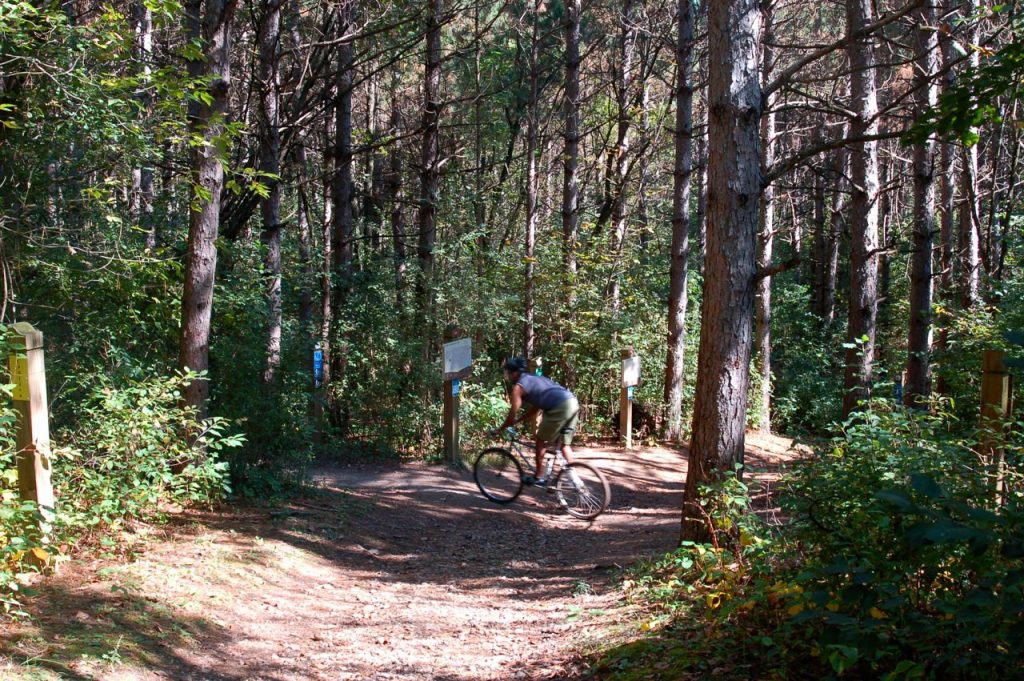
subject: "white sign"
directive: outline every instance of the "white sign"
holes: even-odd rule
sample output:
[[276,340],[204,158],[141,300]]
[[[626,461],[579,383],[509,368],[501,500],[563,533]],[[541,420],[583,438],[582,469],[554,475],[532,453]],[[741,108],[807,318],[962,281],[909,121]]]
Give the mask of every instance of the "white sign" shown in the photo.
[[623,387],[629,387],[637,385],[639,381],[641,364],[639,355],[624,359],[622,362],[622,383]]
[[468,337],[443,344],[443,365],[444,378],[449,379],[458,376],[464,372],[472,366],[471,341]]

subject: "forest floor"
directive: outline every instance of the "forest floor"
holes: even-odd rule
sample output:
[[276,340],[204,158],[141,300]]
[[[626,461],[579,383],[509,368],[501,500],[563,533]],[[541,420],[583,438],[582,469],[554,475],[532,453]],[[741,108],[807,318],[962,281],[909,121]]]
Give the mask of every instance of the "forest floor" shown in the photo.
[[[43,580],[29,606],[33,619],[0,625],[0,678],[9,679],[345,680],[429,679],[449,681],[575,678],[586,670],[585,654],[597,648],[626,618],[626,608],[615,580],[619,570],[641,557],[671,550],[677,540],[686,451],[647,447],[627,452],[612,446],[579,447],[576,455],[611,472],[612,502],[608,511],[590,524],[558,513],[547,495],[529,488],[508,508],[492,504],[479,495],[470,473],[420,463],[324,464],[315,471],[316,489],[284,505],[177,514],[170,525],[135,527],[129,556],[102,555],[65,564],[59,574]],[[788,439],[749,435],[748,462],[757,473],[761,511],[771,515],[770,488],[781,467],[797,456]]]

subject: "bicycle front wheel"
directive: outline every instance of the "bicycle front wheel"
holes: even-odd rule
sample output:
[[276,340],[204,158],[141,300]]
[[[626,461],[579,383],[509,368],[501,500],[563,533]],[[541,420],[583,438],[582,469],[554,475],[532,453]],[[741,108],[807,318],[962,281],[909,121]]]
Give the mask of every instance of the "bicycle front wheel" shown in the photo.
[[514,455],[508,450],[501,448],[489,448],[480,452],[474,464],[473,470],[475,482],[484,496],[495,503],[504,504],[510,503],[519,496],[523,487],[523,477],[521,465]]
[[599,470],[588,464],[580,462],[572,462],[562,467],[554,484],[558,502],[569,514],[577,518],[589,520],[598,516],[606,509],[610,501],[610,489],[607,480]]

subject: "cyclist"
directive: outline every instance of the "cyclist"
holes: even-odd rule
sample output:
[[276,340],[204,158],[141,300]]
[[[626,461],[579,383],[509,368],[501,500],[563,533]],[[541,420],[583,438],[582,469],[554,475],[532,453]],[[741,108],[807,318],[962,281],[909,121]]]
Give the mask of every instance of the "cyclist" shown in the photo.
[[[548,482],[543,477],[543,465],[545,450],[550,443],[559,445],[567,463],[572,461],[571,441],[578,423],[578,401],[569,390],[545,377],[528,373],[525,359],[521,357],[510,357],[503,366],[505,380],[511,383],[509,412],[501,426],[492,432],[496,434],[520,421],[531,418],[539,412],[543,414],[536,435],[536,467],[534,475],[525,477],[524,482],[529,485],[544,485]],[[520,418],[516,416],[525,401],[529,408]]]

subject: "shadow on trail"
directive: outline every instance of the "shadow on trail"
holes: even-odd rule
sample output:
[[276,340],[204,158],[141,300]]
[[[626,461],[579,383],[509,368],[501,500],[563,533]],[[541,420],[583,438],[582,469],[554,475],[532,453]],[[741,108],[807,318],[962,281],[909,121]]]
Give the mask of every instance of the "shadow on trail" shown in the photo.
[[[34,619],[5,629],[0,641],[0,652],[13,663],[29,670],[49,671],[59,678],[75,681],[90,681],[107,678],[119,665],[171,671],[174,679],[185,681],[242,681],[246,676],[220,673],[214,652],[213,664],[196,665],[177,651],[194,640],[202,640],[213,652],[229,640],[222,628],[202,618],[184,616],[158,603],[120,588],[106,593],[91,589],[70,591],[58,584],[51,584],[40,590]],[[263,678],[276,679],[274,665],[267,665]]]
[[445,584],[462,591],[490,589],[504,583],[517,600],[543,599],[606,582],[610,573],[648,553],[670,550],[676,538],[683,474],[670,481],[643,461],[606,460],[604,451],[578,458],[595,463],[607,471],[613,499],[608,510],[593,522],[577,520],[557,511],[553,495],[528,487],[514,503],[504,506],[488,501],[479,492],[469,472],[419,464],[387,469],[372,465],[328,465],[315,472],[320,488],[276,511],[250,513],[263,516],[239,526],[237,517],[212,515],[202,522],[224,529],[259,534],[263,539],[280,541],[322,557],[338,567],[390,582]]

